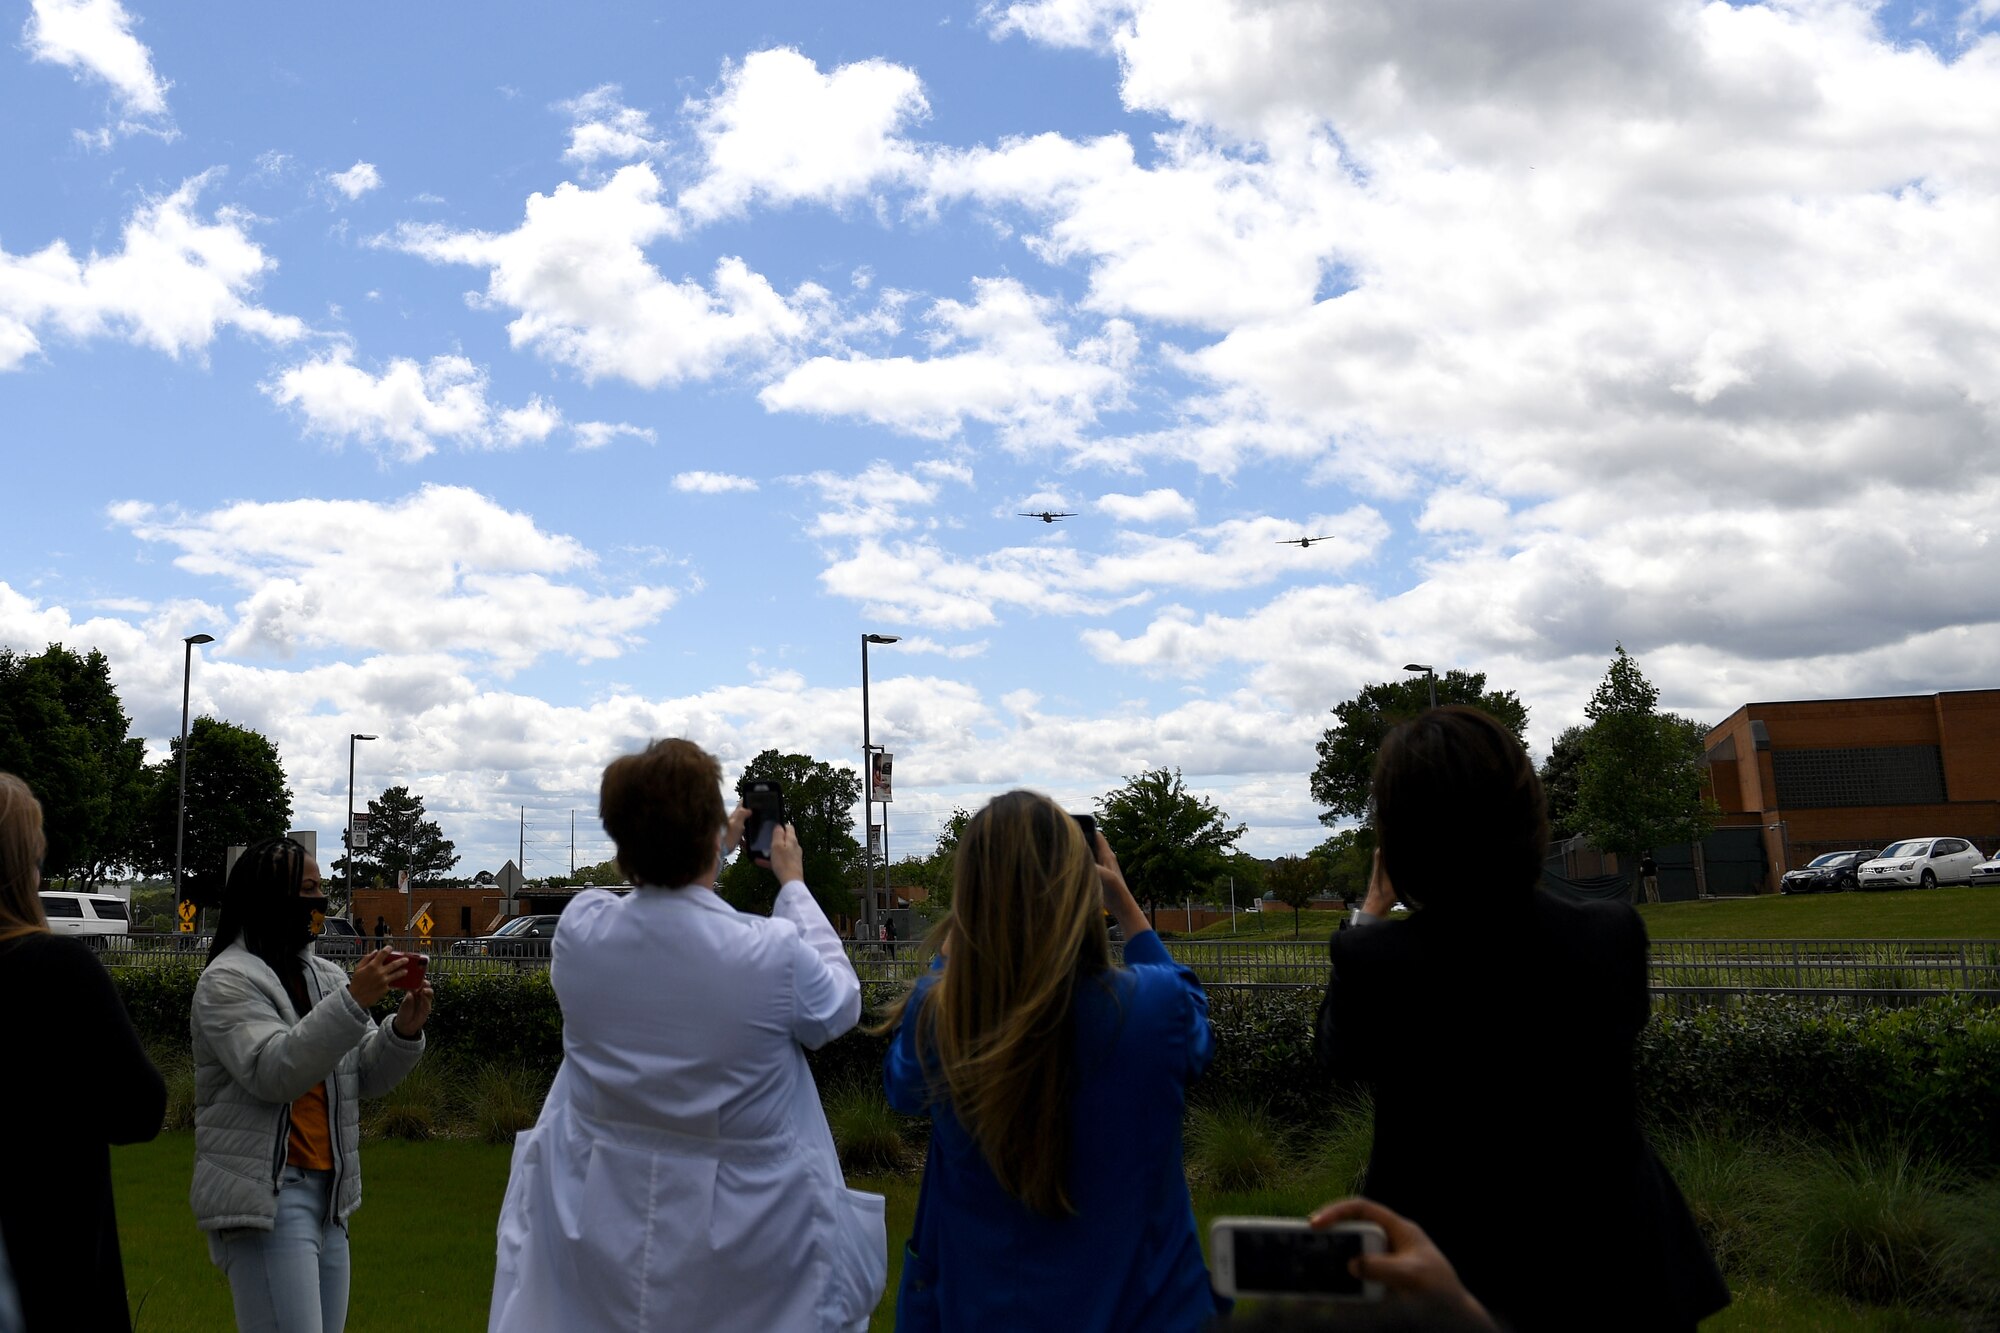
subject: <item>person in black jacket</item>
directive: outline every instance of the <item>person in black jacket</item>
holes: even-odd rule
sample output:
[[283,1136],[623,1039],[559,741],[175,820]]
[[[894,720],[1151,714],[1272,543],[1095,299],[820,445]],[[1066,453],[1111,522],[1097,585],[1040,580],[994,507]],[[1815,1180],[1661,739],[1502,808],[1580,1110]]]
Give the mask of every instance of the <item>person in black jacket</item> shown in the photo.
[[[1641,918],[1625,903],[1566,901],[1540,885],[1547,830],[1543,792],[1525,752],[1506,727],[1476,709],[1449,706],[1426,712],[1386,737],[1374,772],[1372,804],[1378,847],[1374,878],[1356,928],[1331,938],[1331,977],[1318,1019],[1317,1053],[1338,1079],[1373,1088],[1376,1132],[1363,1193],[1420,1225],[1454,1264],[1464,1284],[1503,1324],[1522,1333],[1570,1329],[1687,1330],[1728,1303],[1729,1293],[1676,1187],[1639,1128],[1632,1066],[1636,1036],[1649,1017],[1647,939]],[[1406,922],[1382,920],[1398,896],[1415,909]]]
[[0,772],[0,1011],[15,1016],[8,1041],[8,1091],[0,1100],[0,1141],[10,1145],[9,1163],[0,1174],[0,1228],[28,1333],[129,1333],[130,1323],[117,1231],[108,1145],[149,1141],[160,1132],[165,1108],[165,1082],[144,1053],[106,971],[84,944],[50,933],[38,897],[45,844],[40,804],[24,781]]

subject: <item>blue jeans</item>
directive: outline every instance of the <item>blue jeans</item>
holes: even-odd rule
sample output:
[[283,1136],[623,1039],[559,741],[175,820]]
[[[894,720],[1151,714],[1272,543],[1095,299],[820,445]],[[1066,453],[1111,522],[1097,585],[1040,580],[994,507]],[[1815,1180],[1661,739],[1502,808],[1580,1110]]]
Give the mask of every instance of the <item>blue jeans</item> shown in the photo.
[[348,1305],[350,1273],[348,1237],[341,1224],[328,1218],[333,1172],[285,1167],[272,1230],[231,1229],[215,1233],[210,1252],[230,1281],[239,1333],[342,1333]]

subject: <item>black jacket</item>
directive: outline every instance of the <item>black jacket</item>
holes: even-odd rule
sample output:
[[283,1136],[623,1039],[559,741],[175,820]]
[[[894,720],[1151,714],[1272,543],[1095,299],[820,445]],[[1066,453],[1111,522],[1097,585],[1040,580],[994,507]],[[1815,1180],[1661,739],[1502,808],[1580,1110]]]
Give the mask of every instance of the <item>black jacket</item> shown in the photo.
[[1539,889],[1499,910],[1417,912],[1409,919],[1336,934],[1330,941],[1332,974],[1318,1022],[1317,1053],[1337,1077],[1373,1088],[1376,1130],[1365,1193],[1422,1225],[1489,1310],[1521,1333],[1571,1329],[1686,1330],[1728,1302],[1728,1292],[1678,1190],[1638,1128],[1632,1067],[1635,1040],[1649,1013],[1646,934],[1638,914],[1619,902],[1574,903]]
[[130,1326],[114,1206],[108,1145],[150,1141],[161,1129],[165,1105],[165,1084],[143,1050],[104,968],[85,946],[74,940],[39,932],[0,944],[0,1012],[8,1016],[8,1083],[0,1102],[0,1141],[9,1145],[9,1164],[0,1173],[0,1226],[29,1333],[126,1333]]

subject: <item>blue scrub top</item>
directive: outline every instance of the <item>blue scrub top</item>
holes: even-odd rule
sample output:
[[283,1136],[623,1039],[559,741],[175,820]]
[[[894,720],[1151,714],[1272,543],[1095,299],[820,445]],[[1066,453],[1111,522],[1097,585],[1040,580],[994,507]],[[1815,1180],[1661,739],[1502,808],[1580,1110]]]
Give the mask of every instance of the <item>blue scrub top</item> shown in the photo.
[[1094,1333],[1128,1329],[1162,1333],[1205,1329],[1218,1308],[1203,1259],[1183,1167],[1181,1135],[1186,1089],[1206,1068],[1215,1052],[1204,991],[1192,971],[1174,962],[1155,933],[1148,930],[1126,943],[1124,965],[1078,987],[1072,1011],[1076,1052],[1069,1188],[1076,1215],[1054,1219],[1035,1213],[1005,1192],[947,1103],[933,1104],[914,1040],[919,1001],[939,974],[943,959],[920,982],[884,1062],[888,1101],[902,1113],[930,1115],[933,1127],[916,1264],[906,1261],[899,1326],[917,1322],[906,1315],[913,1273],[929,1269],[942,1326],[956,1332],[1039,1330]]

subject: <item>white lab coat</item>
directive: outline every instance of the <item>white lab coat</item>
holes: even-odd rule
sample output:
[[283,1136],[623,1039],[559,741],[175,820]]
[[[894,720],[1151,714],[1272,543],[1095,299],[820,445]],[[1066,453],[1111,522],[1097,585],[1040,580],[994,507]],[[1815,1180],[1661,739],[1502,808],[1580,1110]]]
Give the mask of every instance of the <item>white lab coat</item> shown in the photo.
[[769,919],[738,913],[706,887],[582,893],[563,915],[553,946],[551,978],[562,1007],[564,1060],[536,1126],[518,1136],[501,1216],[489,1333],[563,1333],[740,1330],[745,1333],[864,1329],[885,1285],[887,1246],[883,1197],[847,1189],[805,1053],[848,1031],[860,1016],[859,982],[835,932],[802,882],[783,885]]

